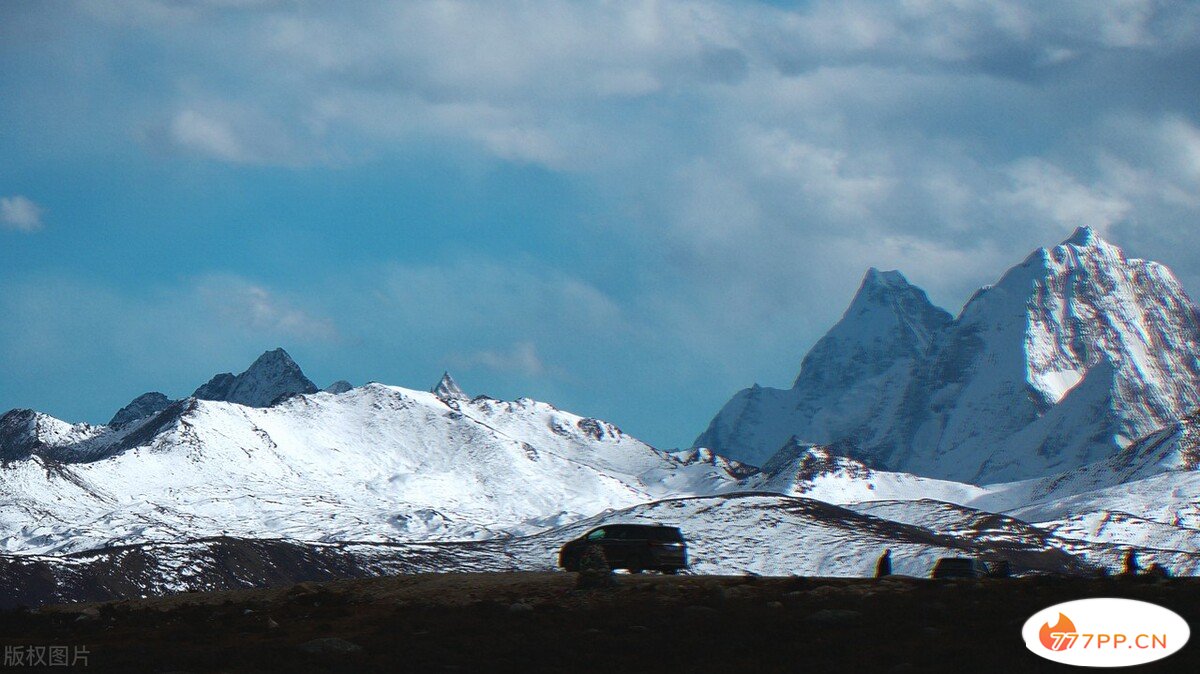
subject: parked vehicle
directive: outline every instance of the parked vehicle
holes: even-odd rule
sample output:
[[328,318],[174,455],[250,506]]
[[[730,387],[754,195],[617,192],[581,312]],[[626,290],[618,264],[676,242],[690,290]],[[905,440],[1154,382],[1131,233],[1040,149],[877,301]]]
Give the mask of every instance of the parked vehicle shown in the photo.
[[954,578],[982,578],[990,575],[987,565],[981,560],[975,558],[957,557],[952,558],[948,557],[938,559],[931,573],[931,578],[935,579]]
[[582,536],[563,545],[559,553],[559,566],[568,571],[578,571],[583,552],[590,546],[597,545],[602,549],[610,567],[614,569],[625,569],[633,573],[654,570],[673,575],[688,566],[686,542],[679,528],[666,526],[633,524],[612,524],[593,529]]

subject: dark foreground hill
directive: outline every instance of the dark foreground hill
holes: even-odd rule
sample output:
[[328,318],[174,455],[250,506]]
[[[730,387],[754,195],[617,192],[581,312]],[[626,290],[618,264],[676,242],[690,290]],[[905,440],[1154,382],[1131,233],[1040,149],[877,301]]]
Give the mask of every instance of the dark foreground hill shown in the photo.
[[[1058,667],[1027,652],[1018,633],[1024,621],[1037,610],[1061,601],[1096,596],[1131,597],[1167,606],[1195,625],[1200,618],[1200,581],[1185,578],[1159,581],[1041,577],[976,581],[940,581],[895,577],[885,580],[706,576],[620,576],[616,589],[575,591],[575,573],[463,573],[412,575],[304,584],[284,588],[203,593],[100,604],[74,604],[0,613],[0,647],[87,647],[87,671],[201,672],[338,671],[354,672],[597,671],[786,671],[790,672],[1051,671]],[[1200,671],[1200,650],[1190,643],[1182,652],[1139,671]]]

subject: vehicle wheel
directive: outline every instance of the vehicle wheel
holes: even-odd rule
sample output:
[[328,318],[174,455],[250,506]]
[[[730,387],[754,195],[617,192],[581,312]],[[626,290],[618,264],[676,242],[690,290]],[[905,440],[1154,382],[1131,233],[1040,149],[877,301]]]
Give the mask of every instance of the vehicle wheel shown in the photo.
[[666,575],[677,575],[680,569],[676,567],[671,567],[662,569],[662,573]]

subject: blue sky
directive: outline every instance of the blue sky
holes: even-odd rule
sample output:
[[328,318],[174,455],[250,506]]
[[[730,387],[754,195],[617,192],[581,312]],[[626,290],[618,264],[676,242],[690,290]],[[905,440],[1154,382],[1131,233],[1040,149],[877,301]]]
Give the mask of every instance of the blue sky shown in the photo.
[[1089,223],[1132,254],[1168,263],[1193,293],[1200,289],[1200,261],[1195,254],[1200,195],[1200,9],[1191,2],[731,2],[311,3],[262,0],[43,2],[0,3],[0,408],[33,407],[67,419],[99,422],[146,389],[182,396],[217,371],[239,371],[265,349],[285,346],[320,386],[340,378],[427,388],[448,368],[468,392],[510,398],[526,395],[611,421],[658,446],[688,445],[731,393],[748,384],[788,385],[805,351],[841,314],[867,267],[898,268],[950,311],[1033,249]]

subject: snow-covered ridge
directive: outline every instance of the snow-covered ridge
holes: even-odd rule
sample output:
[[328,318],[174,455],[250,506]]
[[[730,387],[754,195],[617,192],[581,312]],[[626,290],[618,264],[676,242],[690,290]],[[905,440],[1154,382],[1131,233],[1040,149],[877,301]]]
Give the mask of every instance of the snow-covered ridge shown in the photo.
[[[26,555],[18,557],[0,555],[0,609],[6,602],[32,604],[110,598],[113,586],[138,595],[259,585],[285,578],[329,578],[418,572],[544,570],[554,569],[559,546],[594,527],[612,523],[670,523],[685,530],[692,573],[826,576],[868,576],[882,550],[891,550],[895,572],[924,577],[939,557],[964,555],[1011,561],[1015,571],[1088,572],[1088,567],[1079,557],[1056,548],[1035,532],[1023,536],[1020,523],[1014,523],[1011,536],[998,526],[984,535],[969,528],[953,534],[811,499],[768,494],[738,493],[716,497],[675,498],[602,512],[592,517],[525,537],[508,537],[475,542],[397,543],[354,541],[322,543],[223,537],[125,546],[57,556]],[[227,562],[233,557],[241,562],[232,569]]]
[[862,462],[837,453],[839,448],[804,444],[793,438],[764,466],[762,472],[747,478],[747,486],[752,489],[818,499],[829,503],[842,504],[868,500],[899,499],[934,499],[956,503],[968,503],[988,493],[987,489],[967,484],[872,469]]

